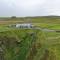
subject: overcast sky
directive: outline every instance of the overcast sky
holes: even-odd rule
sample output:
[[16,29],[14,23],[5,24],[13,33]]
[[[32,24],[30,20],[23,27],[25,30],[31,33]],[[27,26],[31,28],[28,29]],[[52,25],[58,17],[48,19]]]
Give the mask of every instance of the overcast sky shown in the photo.
[[0,16],[39,16],[52,15],[60,15],[60,0],[0,0]]

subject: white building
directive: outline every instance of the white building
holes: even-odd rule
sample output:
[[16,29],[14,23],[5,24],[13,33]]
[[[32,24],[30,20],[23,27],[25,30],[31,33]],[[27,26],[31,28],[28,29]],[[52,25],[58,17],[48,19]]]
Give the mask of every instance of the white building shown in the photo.
[[16,28],[32,28],[33,26],[34,25],[27,23],[23,23],[25,24],[16,24]]

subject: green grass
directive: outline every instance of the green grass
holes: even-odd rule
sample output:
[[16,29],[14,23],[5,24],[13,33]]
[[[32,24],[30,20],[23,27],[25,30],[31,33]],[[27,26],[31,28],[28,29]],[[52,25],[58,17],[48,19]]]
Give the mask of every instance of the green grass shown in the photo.
[[[34,60],[38,59],[38,60],[42,59],[45,60],[43,59],[46,53],[45,51],[46,49],[50,52],[46,54],[49,54],[49,57],[47,57],[44,59],[49,58],[49,60],[51,59],[55,60],[54,59],[59,60],[60,60],[60,56],[59,58],[60,54],[59,52],[60,52],[59,46],[60,48],[60,38],[54,39],[60,35],[60,33],[52,32],[45,32],[38,30],[34,30],[30,29],[32,30],[24,29],[17,29],[11,30],[13,29],[7,31],[1,32],[0,33],[0,40],[4,41],[6,43],[3,43],[4,51],[5,52],[4,56],[6,60],[27,60],[28,57],[32,57],[30,55],[32,52],[33,54],[35,49],[36,50],[35,55],[32,55],[33,58],[30,59]],[[31,48],[33,48],[33,46],[35,43],[35,47],[34,50],[33,49],[31,53]],[[56,56],[56,59],[55,57],[53,58],[51,57],[54,56]],[[34,33],[32,36],[31,33]],[[50,38],[52,39],[47,39]]]
[[[4,43],[0,45],[3,49],[3,51],[4,55],[3,55],[5,60],[60,60],[60,32],[49,32],[40,30],[28,29],[19,29],[6,27],[10,24],[9,23],[5,25],[5,24],[0,25],[0,40]],[[43,17],[39,18],[32,18],[33,25],[34,25],[41,28],[46,29],[60,30],[60,18],[53,18],[47,17],[49,18]],[[14,19],[13,22],[11,21],[13,23],[14,23]],[[15,20],[16,22],[16,19]],[[18,20],[19,22],[19,19]]]
[[[3,46],[5,49],[4,50],[5,51],[5,55],[4,55],[6,60],[20,60],[21,59],[21,60],[25,60],[26,59],[26,56],[29,51],[29,49],[31,48],[33,42],[35,41],[36,36],[35,36],[36,31],[35,32],[33,30],[20,30],[18,29],[19,30],[5,31],[0,33],[0,38],[4,42],[5,41],[5,43],[3,44]],[[32,37],[31,34],[33,31],[34,35]],[[19,48],[17,49],[17,48]],[[30,47],[29,47],[30,46]],[[16,51],[17,50],[17,51]]]
[[33,23],[33,25],[34,25],[41,28],[49,29],[56,30],[60,30],[60,24],[52,24],[48,23],[50,24],[46,23]]

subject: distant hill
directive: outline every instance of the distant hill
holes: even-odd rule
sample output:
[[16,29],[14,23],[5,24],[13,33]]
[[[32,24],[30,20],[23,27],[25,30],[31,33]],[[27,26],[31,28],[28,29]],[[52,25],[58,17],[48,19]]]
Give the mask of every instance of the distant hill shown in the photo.
[[[55,24],[57,23],[57,24],[60,24],[60,16],[32,16],[32,17],[16,17],[16,18],[12,18],[12,17],[2,17],[2,18],[0,18],[0,24],[7,24],[8,23],[8,24],[11,24],[12,23],[13,24],[13,23],[26,23],[26,22],[29,23],[29,22],[32,22],[32,23],[55,23]],[[1,21],[3,22],[1,23]],[[6,23],[6,22],[8,22]]]

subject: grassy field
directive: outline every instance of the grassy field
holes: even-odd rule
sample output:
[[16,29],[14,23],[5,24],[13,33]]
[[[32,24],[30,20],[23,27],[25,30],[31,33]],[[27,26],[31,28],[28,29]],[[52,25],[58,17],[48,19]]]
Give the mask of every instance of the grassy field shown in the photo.
[[[27,18],[23,18],[25,19],[21,18],[23,19],[17,18],[15,19],[6,19],[2,21],[0,21],[0,48],[1,46],[0,51],[2,48],[2,52],[0,52],[2,54],[0,56],[2,56],[3,60],[60,60],[60,32],[53,31],[53,32],[46,31],[35,29],[36,30],[32,29],[23,29],[9,28],[8,25],[13,24],[20,23],[24,23],[24,22],[28,23],[30,21],[26,21],[29,19]],[[36,26],[37,27],[45,29],[56,30],[60,30],[60,17],[37,17],[39,18],[35,17],[31,18],[33,17],[28,17],[32,20],[32,24]],[[1,57],[0,59],[1,60]]]
[[49,29],[54,30],[60,30],[60,24],[54,24],[48,23],[50,24],[46,23],[33,23],[33,25],[37,26],[37,27]]
[[41,60],[46,60],[44,59],[48,60],[46,59],[51,60],[60,60],[60,47],[59,49],[60,45],[60,33],[52,32],[45,32],[38,30],[33,30],[23,29],[25,30],[21,29],[16,29],[14,30],[10,29],[12,30],[1,32],[0,33],[0,41],[4,42],[2,43],[4,44],[1,44],[2,49],[3,47],[4,59],[7,60],[31,60],[29,59],[34,60],[38,60],[36,59]]
[[6,18],[2,20],[1,19],[0,17],[0,25],[6,25],[19,23],[31,23],[36,26],[41,28],[45,28],[57,30],[60,30],[60,17],[58,16],[49,16],[47,17],[26,17],[22,18],[24,17],[20,18],[19,17],[15,18]]

